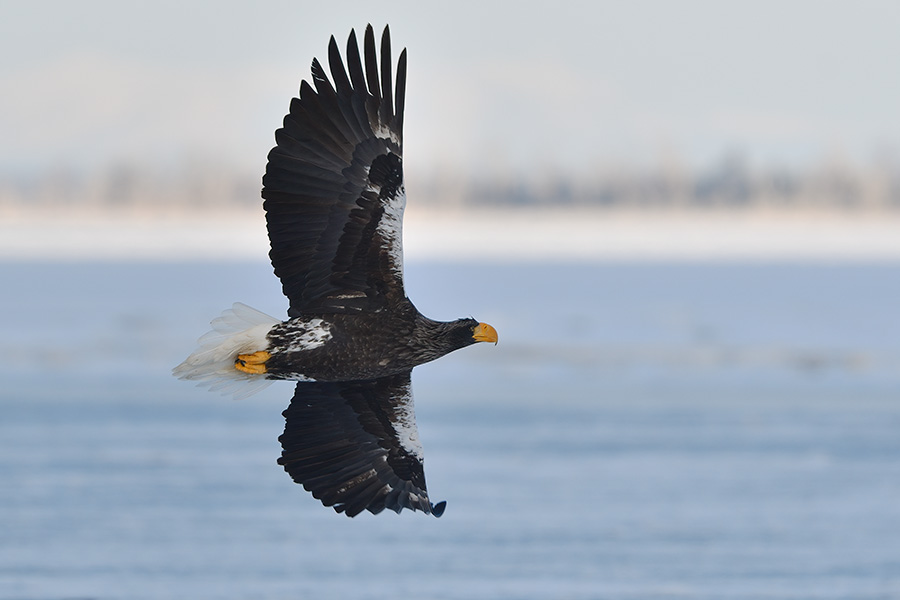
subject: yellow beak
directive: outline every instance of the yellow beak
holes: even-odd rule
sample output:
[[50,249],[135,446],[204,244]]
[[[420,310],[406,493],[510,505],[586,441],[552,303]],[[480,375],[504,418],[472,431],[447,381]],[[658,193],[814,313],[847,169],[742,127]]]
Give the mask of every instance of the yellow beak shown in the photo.
[[491,342],[496,344],[498,341],[498,335],[495,329],[491,326],[485,323],[480,323],[474,328],[473,339],[478,342]]

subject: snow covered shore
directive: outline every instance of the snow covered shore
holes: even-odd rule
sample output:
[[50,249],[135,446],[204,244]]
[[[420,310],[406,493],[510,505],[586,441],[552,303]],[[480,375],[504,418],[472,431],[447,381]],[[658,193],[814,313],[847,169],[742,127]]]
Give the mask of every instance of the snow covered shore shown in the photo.
[[[900,214],[879,212],[810,212],[784,213],[709,211],[611,211],[576,209],[447,209],[441,210],[408,208],[404,234],[406,260],[523,262],[528,261],[614,261],[643,260],[716,261],[739,260],[784,261],[900,261]],[[268,247],[262,210],[216,214],[212,212],[156,213],[145,211],[122,212],[118,214],[56,211],[52,212],[5,212],[0,215],[0,260],[265,260]]]

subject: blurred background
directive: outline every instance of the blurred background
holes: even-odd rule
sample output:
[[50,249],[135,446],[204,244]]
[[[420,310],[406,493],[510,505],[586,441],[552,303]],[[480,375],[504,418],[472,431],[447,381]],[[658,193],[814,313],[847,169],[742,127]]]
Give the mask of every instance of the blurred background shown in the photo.
[[[382,597],[399,592],[425,598],[900,598],[900,132],[900,8],[895,2],[647,2],[476,3],[146,2],[38,2],[0,5],[0,348],[6,361],[0,398],[0,598],[187,598]],[[403,156],[409,201],[404,230],[407,292],[423,313],[441,320],[473,315],[498,327],[500,345],[473,348],[415,370],[417,410],[432,500],[449,500],[441,521],[414,514],[342,517],[313,500],[275,465],[290,384],[275,385],[247,401],[234,402],[172,379],[170,369],[190,353],[209,320],[236,300],[283,318],[287,306],[266,259],[267,242],[259,192],[267,151],[313,56],[324,59],[330,34],[343,47],[350,28],[390,24],[394,48],[410,51]]]

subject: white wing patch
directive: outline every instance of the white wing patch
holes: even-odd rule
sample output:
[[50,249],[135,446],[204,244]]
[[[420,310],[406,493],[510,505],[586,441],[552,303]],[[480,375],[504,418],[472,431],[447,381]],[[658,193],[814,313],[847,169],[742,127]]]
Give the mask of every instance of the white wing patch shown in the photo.
[[288,352],[308,351],[323,345],[332,338],[331,328],[321,318],[314,318],[309,320],[300,320],[296,319],[289,322],[285,328],[285,334],[290,339],[290,343],[282,350]]
[[[302,353],[322,347],[332,338],[332,325],[320,318],[298,317],[280,324],[272,329],[268,336],[271,346],[270,352],[274,355]],[[298,381],[315,381],[315,379],[308,376],[302,372],[303,357],[294,357],[289,359],[293,366],[301,370],[288,373],[280,373],[278,377]]]
[[397,398],[398,401],[397,408],[394,414],[395,418],[393,426],[400,444],[407,453],[421,462],[424,457],[424,451],[418,436],[415,418],[414,403],[411,391],[406,390],[403,396]]
[[386,125],[379,121],[370,124],[377,138],[388,139],[395,143],[398,147],[402,145],[402,142],[399,136]]
[[[405,187],[401,186],[394,197],[387,199],[384,206],[384,212],[377,226],[377,231],[387,244],[395,276],[402,278],[403,270],[402,229],[403,216],[406,204]],[[370,184],[369,189],[380,194],[380,189]]]

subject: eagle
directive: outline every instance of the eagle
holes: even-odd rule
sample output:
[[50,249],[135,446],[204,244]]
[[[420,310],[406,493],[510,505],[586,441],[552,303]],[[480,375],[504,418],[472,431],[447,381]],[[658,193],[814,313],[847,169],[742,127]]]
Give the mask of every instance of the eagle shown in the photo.
[[346,68],[333,35],[327,48],[331,80],[317,58],[311,62],[312,85],[303,79],[269,153],[262,193],[273,268],[289,304],[285,322],[238,303],[211,322],[212,330],[199,339],[199,348],[172,371],[176,376],[242,399],[277,379],[297,381],[279,440],[283,450],[278,462],[292,478],[326,506],[352,517],[362,512],[417,510],[440,517],[447,502],[431,503],[425,483],[422,446],[417,432],[411,386],[412,368],[478,342],[498,342],[496,329],[469,317],[443,323],[422,315],[405,294],[403,276],[402,221],[406,200],[402,163],[402,138],[407,66],[406,50],[401,51],[393,77],[389,27],[381,34],[380,61],[371,24],[366,27],[361,55],[355,32],[351,30],[346,47]]

